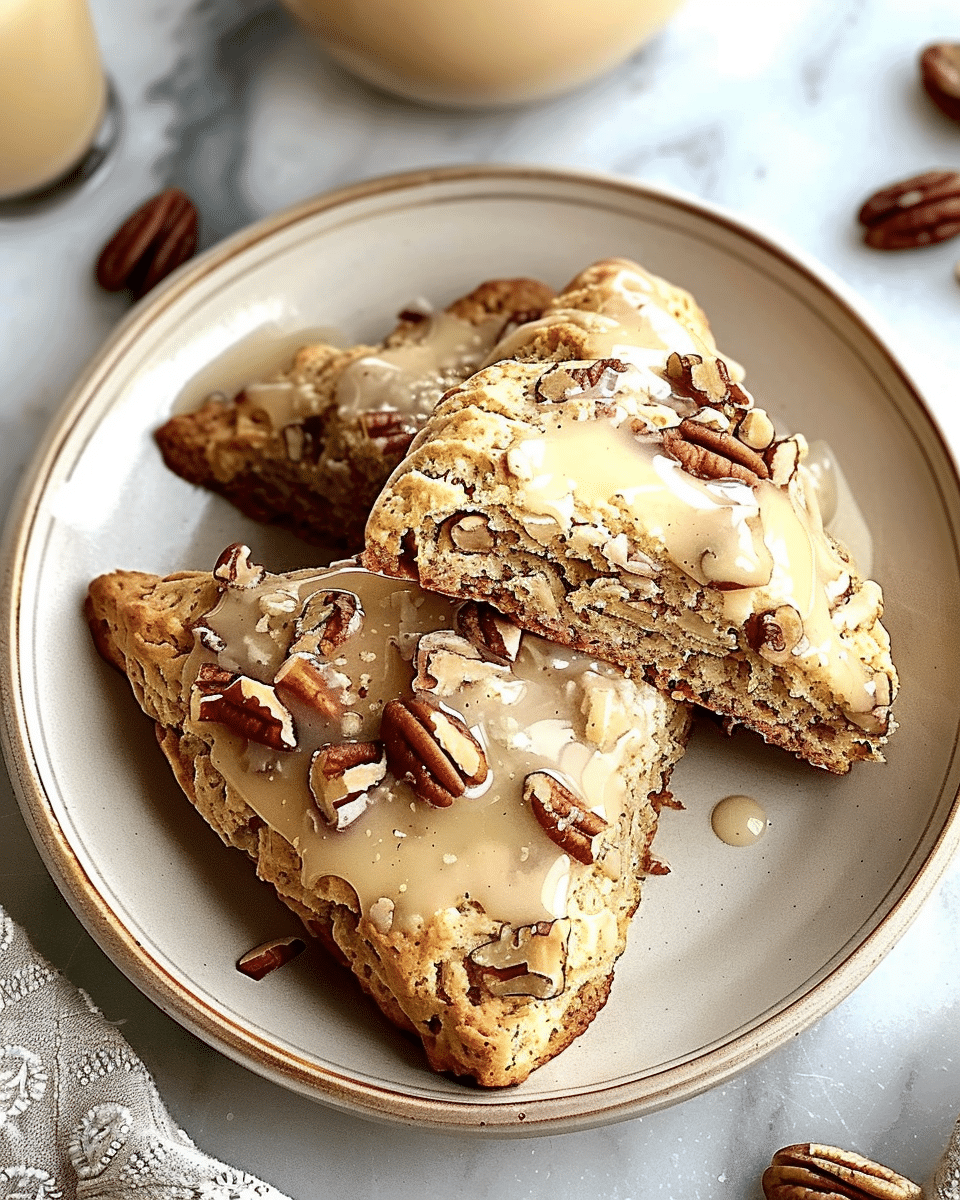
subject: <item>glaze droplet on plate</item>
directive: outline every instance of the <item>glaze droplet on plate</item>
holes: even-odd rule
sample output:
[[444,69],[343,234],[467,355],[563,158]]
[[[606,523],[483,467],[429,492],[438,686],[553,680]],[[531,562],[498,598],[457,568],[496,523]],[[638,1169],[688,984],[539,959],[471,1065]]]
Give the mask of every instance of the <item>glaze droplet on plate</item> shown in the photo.
[[754,844],[763,836],[767,828],[767,814],[759,803],[751,797],[744,795],[730,795],[719,801],[714,808],[711,815],[711,824],[714,832],[720,840],[731,846],[746,846]]

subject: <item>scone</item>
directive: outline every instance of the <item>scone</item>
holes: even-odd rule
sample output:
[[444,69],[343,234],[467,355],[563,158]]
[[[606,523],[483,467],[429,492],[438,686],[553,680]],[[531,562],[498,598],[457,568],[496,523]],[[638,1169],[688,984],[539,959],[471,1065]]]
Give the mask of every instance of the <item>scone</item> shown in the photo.
[[[824,530],[803,436],[778,438],[770,417],[756,405],[702,330],[696,351],[687,339],[672,347],[665,335],[679,324],[654,287],[625,287],[624,279],[644,280],[645,274],[623,263],[591,302],[607,311],[612,324],[599,338],[575,340],[575,322],[545,318],[500,344],[507,354],[446,395],[379,497],[368,522],[364,562],[372,569],[415,580],[428,589],[489,602],[530,631],[634,671],[673,696],[695,702],[818,766],[842,775],[857,760],[882,758],[881,748],[894,725],[889,709],[897,688],[878,584],[861,578],[847,551]],[[540,362],[545,355],[573,350],[577,361]],[[546,341],[564,330],[556,347]]]
[[488,281],[441,312],[405,310],[395,330],[378,346],[358,345],[345,349],[323,344],[306,346],[298,352],[290,368],[273,379],[249,385],[233,400],[210,398],[196,411],[173,416],[155,434],[166,465],[187,481],[219,492],[252,519],[282,525],[312,543],[333,543],[354,551],[361,546],[363,525],[373,499],[441,394],[476,370],[505,330],[539,315],[554,293],[543,284],[526,278]]
[[127,676],[185,793],[225,842],[246,851],[283,899],[350,969],[391,1021],[421,1039],[431,1066],[491,1086],[515,1085],[581,1034],[606,1000],[645,873],[663,871],[650,852],[660,806],[670,801],[666,783],[688,735],[689,709],[611,666],[546,643],[481,604],[455,602],[350,564],[275,576],[252,564],[245,546],[225,551],[212,574],[189,572],[164,578],[130,571],[101,576],[90,587],[86,613],[99,651]]

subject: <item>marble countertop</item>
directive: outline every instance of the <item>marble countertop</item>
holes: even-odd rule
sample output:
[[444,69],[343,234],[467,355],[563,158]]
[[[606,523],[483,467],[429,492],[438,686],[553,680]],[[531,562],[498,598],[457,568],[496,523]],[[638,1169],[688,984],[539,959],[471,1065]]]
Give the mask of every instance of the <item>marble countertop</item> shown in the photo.
[[[754,0],[690,0],[665,32],[609,76],[576,94],[525,109],[473,114],[429,110],[379,94],[343,73],[269,0],[155,0],[132,7],[116,0],[93,0],[94,19],[125,119],[121,143],[107,171],[61,206],[28,216],[0,217],[0,497],[5,512],[37,443],[76,375],[126,310],[127,300],[99,292],[90,272],[95,252],[124,215],[161,186],[176,183],[198,199],[205,246],[258,218],[319,191],[389,172],[450,163],[534,163],[604,171],[670,186],[725,206],[818,257],[872,305],[921,386],[950,442],[960,447],[960,286],[954,272],[960,241],[905,254],[874,253],[861,244],[853,216],[865,196],[883,185],[934,166],[960,167],[960,126],[937,113],[916,85],[916,53],[929,41],[960,38],[956,0],[799,0],[783,7]],[[137,992],[85,934],[42,867],[4,774],[0,786],[0,901],[50,960],[90,994],[146,1061],[176,1121],[207,1151],[272,1183],[293,1197],[444,1196],[456,1190],[475,1197],[754,1198],[772,1151],[789,1142],[813,1140],[855,1149],[919,1180],[932,1170],[960,1109],[960,1044],[956,1035],[960,980],[960,863],[949,870],[904,938],[858,990],[812,1028],[734,1080],[673,1108],[593,1131],[523,1140],[469,1139],[380,1126],[342,1115],[262,1080],[194,1039]]]

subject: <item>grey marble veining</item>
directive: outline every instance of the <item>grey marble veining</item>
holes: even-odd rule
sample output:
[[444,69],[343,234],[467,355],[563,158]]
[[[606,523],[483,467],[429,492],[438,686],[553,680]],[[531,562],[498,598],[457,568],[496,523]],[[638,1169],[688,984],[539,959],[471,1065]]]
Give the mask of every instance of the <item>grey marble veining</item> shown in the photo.
[[[126,308],[126,301],[99,293],[90,276],[95,251],[123,216],[157,188],[173,182],[193,193],[202,212],[204,245],[309,194],[388,172],[446,163],[531,162],[618,173],[684,190],[749,218],[815,255],[872,304],[926,389],[945,432],[960,446],[960,288],[952,273],[960,241],[901,256],[865,250],[852,219],[864,196],[883,184],[935,165],[960,166],[960,130],[926,103],[916,84],[915,53],[929,40],[960,37],[956,0],[802,0],[783,7],[754,0],[691,0],[667,30],[612,74],[578,93],[524,109],[473,114],[425,109],[381,95],[342,72],[270,0],[174,0],[131,6],[116,0],[94,0],[95,19],[126,121],[120,148],[105,173],[61,207],[0,224],[0,506],[8,506],[18,479],[71,383]],[[561,1137],[479,1141],[376,1126],[333,1112],[261,1080],[212,1051],[163,1016],[116,971],[78,925],[44,871],[4,777],[0,802],[0,898],[45,953],[117,1020],[153,1072],[173,1114],[204,1149],[272,1181],[298,1200],[331,1194],[350,1200],[374,1196],[581,1197],[757,1200],[759,1176],[774,1149],[790,1141],[818,1140],[858,1149],[919,1180],[930,1171],[960,1109],[960,868],[954,865],[902,941],[858,990],[812,1028],[744,1074],[679,1106],[625,1123]]]

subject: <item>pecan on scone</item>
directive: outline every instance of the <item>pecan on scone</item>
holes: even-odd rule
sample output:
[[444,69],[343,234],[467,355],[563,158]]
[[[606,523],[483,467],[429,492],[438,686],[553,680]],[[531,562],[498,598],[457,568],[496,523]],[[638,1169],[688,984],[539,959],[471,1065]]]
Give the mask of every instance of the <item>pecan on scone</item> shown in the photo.
[[100,653],[126,673],[144,710],[157,722],[161,745],[185,793],[223,839],[253,857],[259,873],[350,970],[391,1021],[421,1038],[430,1066],[492,1086],[516,1085],[582,1033],[606,1000],[646,871],[663,871],[650,850],[671,770],[687,739],[690,709],[613,667],[531,636],[486,606],[453,601],[351,564],[274,576],[253,565],[244,547],[231,547],[212,574],[186,573],[164,579],[131,571],[101,576],[90,587],[86,613]]

